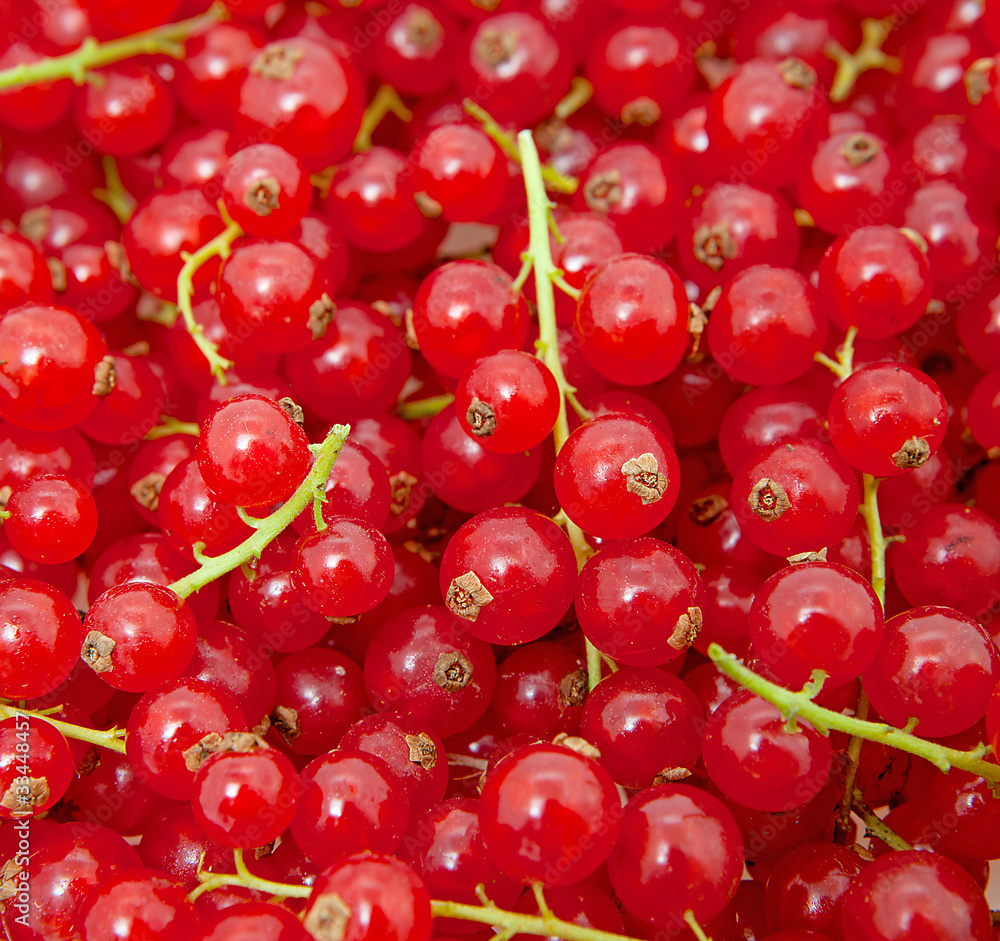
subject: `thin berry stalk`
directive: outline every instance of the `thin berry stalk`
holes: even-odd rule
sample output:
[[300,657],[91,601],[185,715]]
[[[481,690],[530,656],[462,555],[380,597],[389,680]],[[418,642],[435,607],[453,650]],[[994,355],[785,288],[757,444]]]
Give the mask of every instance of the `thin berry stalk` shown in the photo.
[[[546,191],[540,159],[530,129],[518,133],[517,142],[525,185],[529,223],[529,243],[526,261],[530,260],[535,280],[537,311],[539,325],[538,354],[555,378],[560,392],[560,409],[553,432],[556,454],[569,436],[567,401],[575,390],[568,384],[561,364],[555,306],[554,282],[561,274],[553,263],[549,234],[552,205]],[[580,568],[593,552],[581,529],[566,517],[565,526]],[[601,659],[597,649],[586,639],[588,686],[592,690],[601,679]]]
[[195,321],[191,301],[193,293],[193,277],[200,267],[214,257],[228,258],[233,242],[244,234],[242,228],[228,217],[220,204],[220,209],[227,224],[223,231],[192,253],[182,253],[184,262],[177,279],[177,305],[186,327],[196,345],[206,358],[212,373],[220,382],[225,383],[225,373],[235,365],[220,354],[216,345],[205,336],[202,325]]
[[263,519],[244,518],[256,531],[236,548],[216,557],[204,557],[199,568],[170,585],[169,589],[183,599],[218,578],[257,557],[319,494],[324,494],[326,483],[351,427],[347,425],[334,425],[323,442],[315,449],[316,459],[309,473],[297,489],[279,509]]
[[215,3],[206,13],[175,23],[166,25],[125,37],[101,43],[91,36],[72,52],[20,65],[0,71],[0,88],[13,88],[70,78],[78,86],[88,81],[88,73],[96,69],[141,55],[164,54],[176,58],[184,56],[182,42],[218,22],[228,18],[228,13],[223,3]]
[[36,711],[17,708],[6,704],[0,704],[0,719],[13,718],[17,716],[27,716],[39,719],[48,723],[57,729],[64,737],[79,740],[123,754],[125,754],[125,729],[114,728],[107,730],[96,730],[77,725],[53,718],[44,711]]
[[[776,706],[787,721],[799,717],[810,723],[817,732],[826,736],[832,729],[869,741],[875,741],[926,759],[944,773],[953,767],[969,772],[984,779],[994,785],[1000,784],[1000,765],[982,759],[989,749],[983,744],[969,751],[954,749],[918,737],[908,732],[883,723],[876,723],[849,716],[821,707],[812,700],[818,691],[814,681],[795,693],[756,674],[715,642],[708,647],[708,655],[719,670],[747,689]],[[823,677],[822,671],[814,671],[814,677]]]

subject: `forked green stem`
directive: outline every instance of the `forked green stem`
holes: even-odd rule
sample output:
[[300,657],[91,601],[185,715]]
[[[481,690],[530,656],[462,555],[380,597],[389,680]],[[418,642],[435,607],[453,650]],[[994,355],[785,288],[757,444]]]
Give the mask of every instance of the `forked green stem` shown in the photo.
[[[824,708],[813,701],[816,691],[815,686],[809,684],[799,692],[790,691],[756,674],[716,643],[711,643],[707,653],[718,669],[752,692],[776,706],[788,721],[797,717],[809,722],[816,731],[824,735],[835,730],[870,741],[875,741],[925,759],[944,773],[954,767],[981,777],[995,786],[1000,783],[1000,765],[983,760],[988,748],[983,744],[969,751],[954,749],[917,737],[911,733],[886,724],[861,720]],[[814,671],[814,677],[823,675],[821,671]]]
[[[467,98],[463,100],[463,110],[480,122],[484,131],[510,160],[521,163],[523,159],[523,149],[520,144],[520,138],[526,134],[531,136],[531,131],[523,130],[518,135],[518,143],[514,142],[510,136],[487,111],[471,99]],[[575,192],[579,184],[576,178],[564,176],[548,165],[543,165],[538,161],[543,181],[543,187],[547,187],[557,192],[571,194]],[[538,160],[537,151],[534,159]]]
[[133,35],[101,43],[91,36],[84,40],[80,47],[72,52],[60,56],[48,57],[32,63],[25,63],[0,71],[0,88],[11,88],[65,79],[69,79],[80,86],[88,80],[88,73],[104,66],[145,54],[163,54],[177,58],[183,57],[183,41],[229,16],[223,3],[216,3],[205,13],[183,21],[158,27]]
[[350,425],[334,425],[321,445],[315,449],[315,462],[305,480],[279,509],[265,518],[253,520],[254,533],[236,548],[216,557],[204,557],[198,569],[168,586],[178,596],[185,598],[202,587],[256,557],[315,499],[316,494],[324,494],[327,481],[342,447],[350,431]]
[[56,719],[45,713],[49,710],[37,711],[17,708],[8,704],[0,704],[0,719],[14,718],[19,715],[32,717],[47,722],[61,732],[64,737],[79,740],[123,754],[125,754],[125,730],[116,728],[105,730],[95,730]]
[[233,242],[244,234],[242,228],[228,217],[220,203],[219,208],[227,227],[218,235],[192,253],[181,253],[184,262],[177,279],[177,305],[186,327],[196,345],[206,358],[212,373],[220,382],[225,382],[225,373],[233,367],[233,362],[221,356],[216,345],[205,336],[203,328],[194,318],[191,301],[193,293],[193,277],[200,267],[214,257],[228,258]]
[[198,877],[200,884],[188,894],[188,899],[192,902],[205,893],[224,886],[240,886],[281,898],[308,898],[312,891],[310,886],[287,884],[264,879],[256,876],[247,869],[241,849],[234,849],[235,874],[202,872],[199,865]]
[[853,370],[854,341],[857,334],[857,328],[852,326],[847,331],[844,342],[838,350],[836,360],[821,352],[815,353],[813,358],[817,362],[825,366],[842,380],[850,376]]

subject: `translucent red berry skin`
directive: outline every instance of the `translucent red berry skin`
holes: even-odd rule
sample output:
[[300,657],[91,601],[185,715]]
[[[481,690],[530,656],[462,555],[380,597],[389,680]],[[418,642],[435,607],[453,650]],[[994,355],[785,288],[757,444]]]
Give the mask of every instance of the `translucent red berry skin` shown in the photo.
[[478,359],[504,349],[519,349],[527,338],[528,317],[523,298],[512,290],[513,279],[493,263],[465,259],[437,267],[422,282],[413,303],[412,326],[421,352],[431,365],[447,376],[457,378]]
[[[434,804],[423,813],[414,817],[397,853],[425,883],[433,898],[477,905],[476,885],[483,884],[488,894],[498,905],[509,909],[521,894],[523,886],[502,875],[484,848],[481,840],[477,800],[466,798],[451,798]],[[442,918],[437,921],[438,930],[450,930],[456,935],[469,934],[470,922]]]
[[239,519],[236,506],[215,496],[203,479],[196,458],[189,458],[180,462],[166,478],[160,491],[157,511],[163,534],[174,551],[193,559],[190,547],[200,542],[206,555],[215,556],[234,548],[251,535],[250,527]]
[[600,751],[599,761],[623,787],[640,788],[650,786],[657,775],[667,771],[692,768],[700,755],[703,712],[697,700],[685,683],[663,670],[648,668],[624,668],[602,680],[585,699],[580,724],[580,735]]
[[874,660],[883,636],[883,621],[881,606],[866,580],[846,567],[824,562],[806,562],[783,569],[767,580],[755,593],[748,619],[751,656],[761,659],[784,686],[799,688],[809,681],[813,669],[820,669],[828,674],[827,687],[839,686],[854,679]]
[[231,156],[225,168],[222,187],[222,198],[229,215],[247,234],[266,237],[281,236],[299,224],[309,207],[312,196],[312,188],[306,170],[295,156],[282,148],[268,143],[260,143],[243,148]]
[[74,120],[82,136],[89,140],[97,140],[99,151],[118,157],[135,156],[159,144],[167,135],[174,122],[176,108],[172,91],[153,69],[136,61],[125,61],[105,68],[102,72],[103,82],[99,85],[89,83],[76,95],[74,105]]
[[444,91],[453,81],[461,30],[457,21],[437,4],[431,5],[415,2],[406,3],[377,39],[373,52],[373,66],[380,79],[405,94],[422,95]]
[[794,270],[757,264],[740,272],[725,285],[709,319],[707,337],[712,356],[727,374],[737,381],[759,385],[769,385],[789,382],[805,374],[812,367],[814,354],[821,350],[827,338],[828,326],[816,291],[803,276]]
[[391,586],[394,566],[391,552],[384,536],[370,525],[345,517],[330,521],[326,529],[301,538],[296,547],[296,562],[292,581],[304,594],[306,602],[313,609],[329,617],[352,616],[370,610],[386,597]]
[[311,39],[296,38],[275,41],[262,48],[250,61],[248,72],[240,87],[239,105],[233,121],[238,138],[258,141],[267,133],[273,134],[273,143],[296,155],[310,172],[316,172],[348,153],[359,126],[364,104],[364,94],[360,78],[352,66],[330,48]]
[[0,677],[0,695],[9,700],[31,699],[45,694],[57,688],[70,674],[77,661],[84,634],[79,617],[69,598],[55,587],[45,582],[21,578],[0,579]]
[[400,612],[383,625],[371,640],[364,660],[365,682],[373,707],[379,711],[391,708],[401,709],[429,724],[443,739],[468,729],[489,707],[496,681],[496,664],[492,649],[487,643],[468,633],[464,622],[443,607],[429,606]]
[[945,607],[924,606],[914,608],[887,621],[881,646],[873,662],[863,674],[865,688],[874,707],[887,722],[904,726],[911,716],[918,720],[916,734],[937,739],[963,731],[985,715],[990,695],[1000,676],[1000,658],[986,630],[970,617]]
[[824,418],[820,402],[805,390],[796,385],[776,385],[752,389],[733,402],[723,415],[718,432],[719,451],[729,473],[734,474],[742,464],[768,445],[786,438],[819,438]]
[[6,718],[0,721],[0,818],[9,820],[21,817],[30,817],[48,810],[62,798],[74,776],[74,761],[66,740],[53,725],[33,716]]
[[312,646],[283,655],[276,668],[276,687],[273,699],[274,709],[269,709],[271,721],[292,753],[311,757],[319,755],[335,747],[352,724],[372,711],[365,686],[362,670],[351,658],[337,650]]
[[683,179],[678,169],[646,144],[628,141],[614,144],[596,155],[586,167],[573,200],[574,210],[606,213],[620,235],[624,248],[631,252],[651,253],[669,242],[677,229],[684,197]]
[[232,751],[213,754],[201,765],[195,776],[192,793],[192,806],[196,820],[210,838],[221,845],[244,849],[266,845],[282,834],[292,820],[301,789],[296,771],[290,760],[275,748],[257,747],[245,752]]
[[1000,368],[993,370],[977,382],[969,397],[967,405],[967,423],[971,434],[978,444],[988,452],[995,448],[1000,448]]
[[989,941],[992,935],[988,906],[982,892],[968,874],[956,863],[936,853],[909,850],[890,853],[869,864],[859,875],[844,899],[842,921],[845,937],[862,941],[879,941],[913,936],[914,926],[920,924],[923,936],[945,941]]
[[194,786],[194,778],[200,759],[197,746],[209,736],[248,731],[247,722],[234,698],[226,692],[197,679],[181,678],[169,682],[144,695],[133,708],[127,723],[126,754],[134,769],[143,776],[144,783],[158,793],[176,800],[189,800]]
[[521,126],[527,126],[547,115],[569,87],[572,66],[569,58],[564,55],[557,40],[533,13],[512,11],[490,16],[468,31],[467,50],[460,53],[456,79],[462,95],[489,97],[491,114],[499,121],[516,121]]
[[672,269],[652,257],[634,254],[624,254],[611,258],[597,267],[583,287],[578,302],[575,327],[582,340],[581,352],[593,368],[612,381],[628,385],[644,385],[665,378],[680,362],[688,345],[688,299],[682,282]]
[[806,156],[811,139],[826,122],[827,109],[813,68],[800,60],[788,57],[777,61],[767,58],[754,58],[744,62],[711,94],[708,104],[706,128],[711,144],[711,154],[725,169],[722,175],[728,178],[752,165],[754,185],[777,189],[792,182],[799,164]]
[[54,294],[49,270],[43,255],[26,237],[17,232],[0,232],[0,303],[5,311],[25,303],[46,303],[52,300]]
[[290,829],[296,843],[313,865],[322,868],[328,866],[344,855],[365,850],[389,854],[395,851],[406,830],[410,815],[406,792],[384,761],[375,755],[341,748],[323,754],[311,761],[301,772],[302,791]]
[[861,367],[836,388],[828,408],[827,424],[832,442],[839,452],[857,469],[877,477],[897,476],[921,464],[939,448],[944,439],[948,420],[948,404],[936,383],[924,373],[903,364],[871,363]]
[[[193,252],[220,233],[224,225],[216,209],[200,190],[192,187],[168,192],[155,191],[140,202],[122,232],[122,243],[134,276],[148,291],[165,298],[175,298],[176,282],[183,265],[182,251]],[[211,272],[214,266],[208,266],[204,271]]]
[[97,632],[114,643],[109,652],[107,642],[96,638],[96,646],[90,647],[85,637],[83,656],[107,684],[127,692],[145,692],[179,675],[193,656],[197,632],[194,617],[185,602],[166,587],[143,582],[130,582],[109,589],[94,601],[88,612],[83,625],[85,633]]
[[408,471],[412,481],[396,476],[399,483],[404,485],[399,497],[408,504],[399,516],[409,516],[421,503],[421,490],[426,494],[428,489],[450,506],[467,513],[474,513],[520,500],[529,490],[538,478],[541,465],[541,448],[510,454],[488,451],[463,429],[453,406],[449,406],[433,418],[424,434],[420,455],[422,481]]
[[210,414],[202,424],[196,451],[199,468],[206,483],[221,499],[238,506],[268,506],[285,499],[298,487],[309,469],[310,458],[308,437],[283,408],[263,396],[241,395],[227,401]]
[[5,522],[4,530],[13,547],[24,556],[42,564],[56,564],[76,558],[89,546],[97,530],[97,509],[90,491],[76,479],[58,475],[41,475],[15,488],[7,502],[7,511],[12,516]]
[[509,653],[498,670],[496,688],[489,708],[507,734],[536,734],[543,738],[550,738],[560,733],[573,734],[579,730],[581,712],[586,690],[586,674],[581,657],[563,644],[543,640],[520,645]]
[[906,541],[893,548],[892,568],[897,584],[905,597],[912,605],[943,605],[952,607],[974,618],[985,618],[996,603],[996,586],[1000,577],[1000,524],[984,511],[962,505],[945,503],[927,508],[910,528],[906,528]]
[[603,549],[587,562],[581,571],[576,596],[576,612],[584,634],[596,648],[619,662],[632,666],[658,665],[675,659],[687,650],[701,625],[702,584],[694,564],[672,546],[649,536],[617,541]]
[[898,223],[904,211],[898,190],[903,189],[899,159],[888,142],[876,134],[854,128],[846,128],[832,132],[829,137],[816,143],[807,158],[799,164],[796,190],[800,206],[808,211],[819,228],[832,234],[842,234],[850,227],[882,222]]
[[418,203],[426,198],[433,202],[425,210],[430,214],[436,212],[450,222],[469,222],[488,217],[502,205],[509,178],[507,159],[496,145],[480,128],[463,124],[444,124],[433,128],[415,144],[410,156],[413,166],[412,192],[418,194]]
[[[550,433],[558,417],[560,405],[558,385],[552,373],[545,364],[531,354],[518,350],[504,350],[478,360],[464,374],[456,388],[455,412],[463,428],[486,450],[506,454],[529,450],[540,444]],[[487,414],[481,406],[487,406],[492,415]]]
[[75,311],[66,307],[26,304],[0,315],[0,415],[11,423],[37,431],[51,431],[69,428],[90,414],[98,404],[95,372],[108,350],[96,327]]
[[332,915],[346,915],[342,941],[429,941],[432,931],[430,895],[421,879],[404,863],[393,857],[364,852],[344,857],[318,875],[304,910],[303,925],[312,936],[321,931],[321,927]]
[[266,902],[244,902],[231,905],[222,909],[207,919],[203,919],[204,941],[238,941],[242,937],[250,936],[265,941],[308,941],[309,937],[296,915],[286,908]]
[[609,773],[591,758],[558,746],[541,743],[520,748],[503,760],[487,778],[480,799],[480,832],[487,852],[502,871],[517,882],[540,882],[547,886],[569,885],[591,875],[611,852],[620,828],[620,801]]
[[412,818],[421,813],[444,797],[449,778],[445,747],[440,737],[427,723],[401,712],[387,712],[368,716],[354,723],[345,733],[340,743],[340,749],[353,749],[377,756],[387,763],[396,779],[407,794]]
[[303,349],[314,339],[323,336],[333,311],[328,285],[321,263],[301,245],[288,239],[249,239],[237,244],[222,266],[219,283],[219,304],[222,321],[231,333],[257,349],[286,353]]
[[186,897],[185,888],[155,869],[130,869],[107,878],[98,884],[84,900],[77,919],[77,925],[83,941],[111,941],[121,936],[154,937],[162,941],[181,941],[195,937],[200,929],[194,905]]
[[934,282],[925,253],[898,229],[888,225],[860,227],[838,238],[825,252],[818,268],[819,292],[831,321],[843,331],[854,325],[862,338],[887,338],[910,327],[923,315],[930,300]]
[[408,165],[405,155],[391,148],[376,146],[339,165],[331,181],[328,195],[324,205],[325,211],[351,244],[367,251],[383,253],[403,249],[415,242],[424,231],[426,220],[413,200],[412,168]]
[[853,470],[833,448],[807,439],[794,439],[769,447],[742,466],[735,475],[732,491],[732,502],[741,530],[763,550],[782,556],[817,550],[840,541],[853,524],[859,503],[859,489]]
[[788,811],[805,803],[823,787],[830,773],[831,749],[829,741],[804,724],[794,733],[785,730],[785,720],[777,708],[746,690],[737,690],[707,720],[702,747],[702,756],[709,775],[717,787],[743,806],[769,812]]
[[464,621],[463,627],[476,637],[494,644],[519,644],[534,640],[551,630],[565,614],[570,605],[576,580],[576,563],[568,538],[550,519],[535,511],[519,507],[502,507],[479,514],[460,528],[452,537],[441,560],[440,587],[448,607]]
[[362,302],[338,300],[336,314],[323,336],[285,357],[285,370],[299,403],[326,421],[340,421],[389,409],[394,405],[411,370],[411,353],[402,340],[401,332],[390,320]]
[[554,474],[555,492],[560,504],[571,519],[587,532],[605,539],[618,539],[642,535],[664,520],[676,501],[679,490],[679,467],[674,450],[660,431],[641,419],[623,415],[609,415],[589,421],[572,432],[557,456]]
[[716,183],[692,201],[682,220],[677,241],[681,272],[700,286],[705,293],[734,276],[738,272],[755,264],[768,264],[780,267],[793,267],[799,254],[801,236],[790,205],[780,194],[745,184]]
[[599,40],[593,44],[585,62],[585,73],[595,88],[595,100],[601,109],[610,115],[621,118],[624,123],[645,125],[657,121],[668,107],[672,107],[690,91],[695,79],[693,64],[683,51],[683,39],[676,29],[664,24],[631,23],[626,17],[605,27]]
[[840,931],[840,921],[844,897],[853,883],[866,866],[866,862],[846,847],[830,844],[808,842],[797,847],[776,863],[768,880],[764,901],[768,924],[783,930],[796,929],[834,935]]
[[633,796],[625,807],[621,823],[621,835],[608,861],[608,872],[615,890],[629,912],[645,922],[681,923],[685,910],[690,909],[702,924],[720,912],[735,894],[740,879],[744,854],[742,837],[733,816],[719,800],[706,792],[686,785],[669,784],[645,789]]

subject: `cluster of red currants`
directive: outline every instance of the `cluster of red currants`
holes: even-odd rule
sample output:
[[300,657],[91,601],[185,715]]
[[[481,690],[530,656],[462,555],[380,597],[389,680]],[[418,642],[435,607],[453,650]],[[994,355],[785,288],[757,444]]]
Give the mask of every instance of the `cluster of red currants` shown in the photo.
[[532,935],[571,941],[996,941],[987,896],[990,860],[1000,859],[1000,629],[1000,74],[1000,0],[459,0],[223,1],[11,0],[0,11],[0,700],[0,925],[9,941],[484,941]]

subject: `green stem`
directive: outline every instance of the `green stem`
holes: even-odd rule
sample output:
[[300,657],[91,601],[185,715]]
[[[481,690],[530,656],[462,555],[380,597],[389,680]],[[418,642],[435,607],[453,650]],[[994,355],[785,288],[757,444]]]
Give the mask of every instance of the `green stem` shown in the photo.
[[144,436],[144,440],[152,440],[177,434],[184,434],[197,437],[200,433],[200,427],[195,422],[185,422],[171,416],[163,415],[161,424],[154,427]]
[[[466,112],[480,122],[484,131],[510,160],[519,163],[523,161],[523,149],[519,143],[524,134],[531,136],[531,131],[521,131],[518,135],[518,143],[516,143],[488,112],[471,99],[467,98],[463,100],[463,107]],[[547,187],[557,192],[571,194],[575,192],[579,184],[576,178],[564,176],[550,166],[541,164],[535,151],[535,159],[539,165],[543,182],[543,188]]]
[[[954,767],[978,776],[995,785],[1000,783],[1000,765],[982,759],[988,750],[985,744],[969,751],[954,749],[918,737],[884,723],[874,723],[832,711],[816,704],[812,698],[816,692],[815,687],[809,685],[799,692],[790,691],[754,673],[716,643],[711,643],[707,653],[718,669],[752,692],[776,706],[787,720],[797,716],[810,723],[817,732],[824,735],[835,730],[870,741],[875,741],[926,759],[944,773]],[[813,674],[822,676],[821,670]]]
[[443,900],[431,900],[432,914],[435,918],[446,917],[470,921],[500,929],[509,937],[515,934],[526,934],[558,938],[564,941],[631,941],[625,936],[584,926],[562,920],[549,911],[545,914],[531,915],[501,909],[489,900],[478,906]]
[[364,112],[358,132],[353,145],[353,151],[357,153],[369,150],[372,146],[372,135],[384,118],[391,113],[395,115],[403,122],[410,122],[413,118],[413,113],[405,104],[392,86],[384,83],[378,89]]
[[221,356],[215,344],[205,336],[202,325],[195,321],[191,301],[193,293],[193,276],[200,267],[214,257],[228,258],[233,242],[243,234],[242,228],[225,214],[220,202],[220,210],[227,225],[221,233],[192,253],[181,253],[184,262],[177,279],[177,305],[186,327],[198,348],[207,359],[212,373],[221,382],[225,382],[225,373],[233,367],[233,362]]
[[64,737],[79,740],[123,754],[125,753],[124,729],[113,728],[108,730],[95,730],[56,719],[42,712],[17,708],[6,704],[0,704],[0,718],[5,719],[20,715],[33,717],[47,722],[61,732]]
[[692,910],[688,909],[684,914],[684,920],[698,941],[713,941],[706,933],[697,921]]
[[325,487],[333,466],[350,431],[350,425],[334,425],[323,442],[316,451],[316,458],[312,468],[303,482],[281,507],[269,516],[254,522],[256,528],[252,535],[237,547],[217,557],[204,558],[198,569],[168,586],[178,596],[185,598],[205,585],[247,562],[253,557],[259,557],[262,550],[280,534],[309,504],[317,493],[325,493]]
[[105,186],[92,191],[94,197],[109,207],[115,214],[119,221],[124,224],[129,220],[137,204],[137,200],[126,190],[120,176],[115,158],[107,154],[102,161],[105,178]]
[[863,500],[859,508],[859,512],[866,524],[870,547],[871,571],[871,585],[884,609],[885,602],[886,564],[885,560],[887,543],[882,529],[877,498],[877,490],[881,479],[864,473],[863,478]]
[[854,341],[857,334],[857,328],[852,326],[847,331],[844,342],[838,350],[836,360],[821,352],[815,353],[813,358],[817,362],[825,366],[842,380],[850,376],[853,371]]
[[165,25],[130,36],[100,43],[93,36],[86,38],[78,49],[64,55],[45,58],[33,63],[24,63],[0,72],[0,88],[9,88],[67,79],[81,86],[87,81],[88,72],[104,66],[145,54],[164,54],[178,58],[183,55],[183,49],[178,44],[229,16],[223,3],[216,3],[205,13],[177,23]]
[[235,874],[218,874],[199,871],[198,878],[202,883],[188,894],[189,901],[193,902],[202,895],[217,888],[229,885],[240,886],[282,898],[308,898],[312,892],[312,887],[275,882],[255,876],[247,869],[241,849],[234,849]]
[[405,420],[411,420],[435,416],[455,400],[455,396],[450,393],[429,397],[425,399],[397,403],[396,414]]
[[862,40],[857,50],[853,53],[849,52],[835,40],[830,41],[824,50],[826,55],[837,63],[837,68],[830,92],[830,100],[834,102],[842,102],[850,96],[859,77],[865,72],[872,69],[883,69],[892,73],[898,73],[902,66],[901,59],[888,55],[881,48],[894,24],[894,18],[890,16],[883,20],[869,18],[862,21]]
[[868,836],[873,836],[880,840],[893,850],[912,850],[914,846],[897,834],[880,819],[864,802],[860,791],[854,790],[853,810],[865,824]]
[[[525,259],[530,259],[534,273],[539,333],[537,344],[538,354],[555,378],[560,392],[560,408],[553,432],[556,454],[569,436],[567,401],[575,391],[568,383],[561,363],[555,307],[554,281],[560,275],[552,259],[549,232],[552,204],[546,192],[542,166],[531,131],[523,130],[516,136],[525,185],[529,223],[529,244]],[[580,568],[593,553],[580,528],[567,517],[566,528]],[[599,652],[585,639],[589,689],[593,689],[601,679],[601,661]]]

